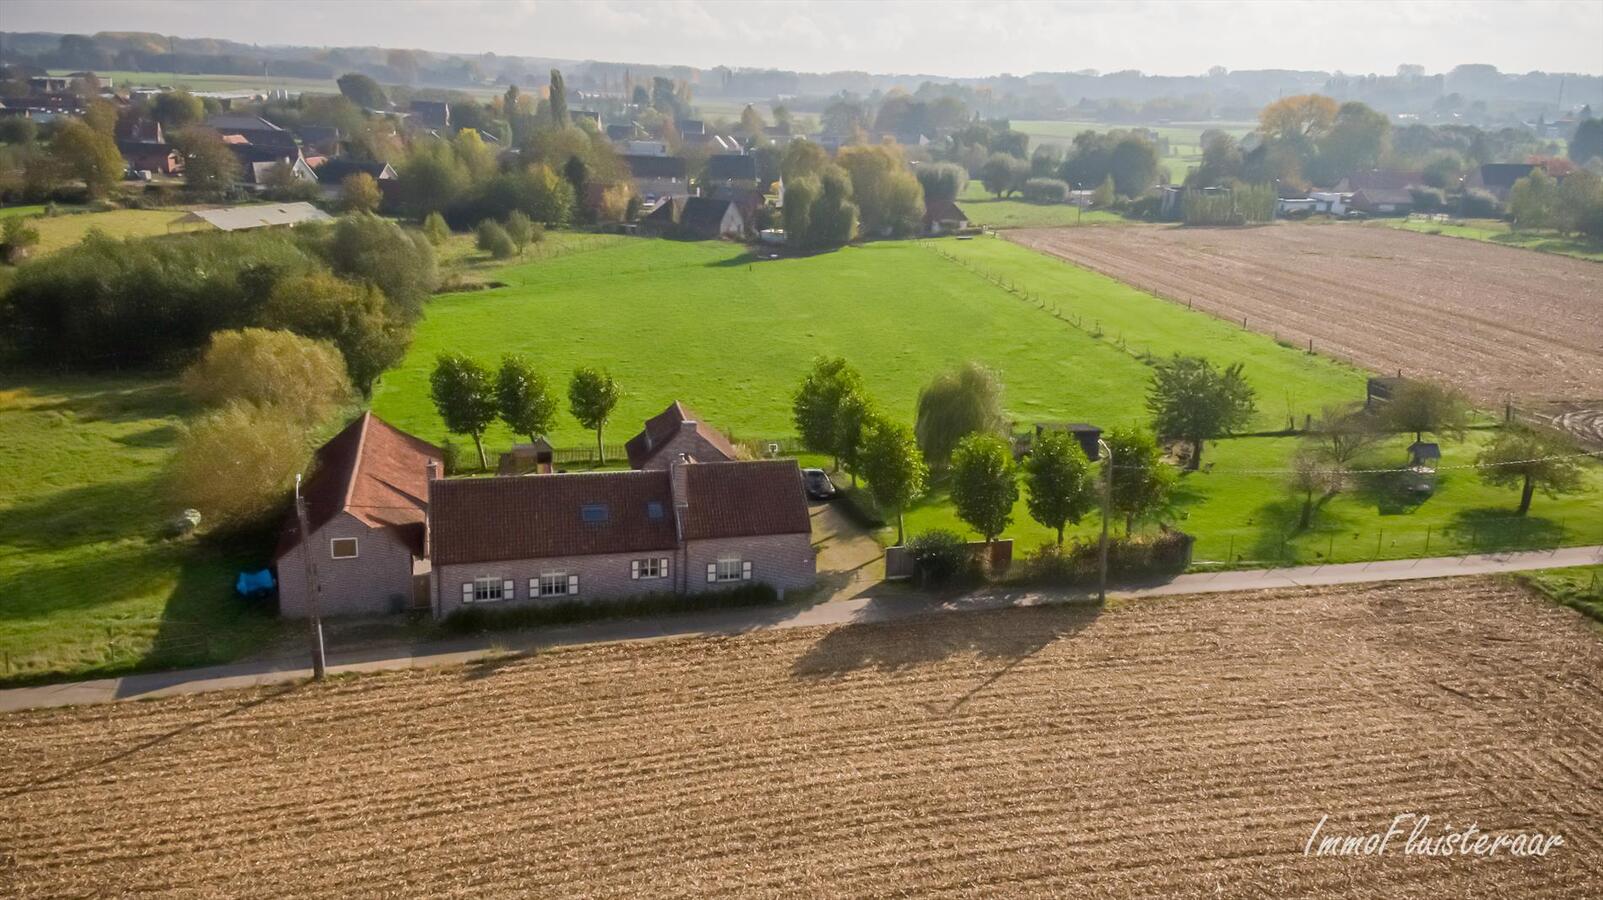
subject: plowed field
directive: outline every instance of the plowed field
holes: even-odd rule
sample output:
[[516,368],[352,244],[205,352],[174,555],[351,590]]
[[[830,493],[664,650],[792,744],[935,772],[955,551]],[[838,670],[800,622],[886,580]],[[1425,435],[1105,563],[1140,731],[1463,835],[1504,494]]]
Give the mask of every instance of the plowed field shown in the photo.
[[1391,229],[1340,225],[1284,225],[1244,229],[1124,227],[1013,230],[1007,238],[1100,272],[1157,295],[1238,322],[1245,317],[1249,328],[1332,353],[1385,374],[1397,371],[1460,386],[1484,405],[1497,408],[1510,394],[1516,399],[1603,400],[1603,265],[1572,258]]
[[[0,893],[8,896],[163,894],[198,896],[1007,896],[1599,896],[1603,873],[1603,645],[1577,615],[1493,582],[1459,581],[1133,603],[1100,613],[1059,607],[948,615],[896,623],[573,649],[516,661],[349,679],[313,686],[18,714],[0,718]],[[1407,811],[1500,833],[1536,829],[1565,838],[1545,859],[1385,857],[1305,858],[1302,848],[1323,815],[1326,833],[1376,832]]]

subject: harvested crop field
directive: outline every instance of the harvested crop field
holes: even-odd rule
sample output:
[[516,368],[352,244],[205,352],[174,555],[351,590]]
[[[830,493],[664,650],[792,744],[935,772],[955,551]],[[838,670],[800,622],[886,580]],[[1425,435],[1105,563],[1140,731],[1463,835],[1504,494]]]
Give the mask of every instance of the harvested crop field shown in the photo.
[[1484,405],[1499,407],[1507,396],[1528,400],[1603,401],[1603,265],[1566,257],[1392,229],[1344,225],[1283,225],[1252,228],[1139,227],[1017,230],[1005,233],[1009,239],[1119,279],[1154,294],[1205,311],[1302,346],[1312,339],[1316,348],[1380,372],[1430,378],[1460,386]]
[[[1603,881],[1603,644],[1579,616],[1496,581],[1456,581],[1131,603],[1105,611],[1059,607],[945,615],[895,623],[580,648],[506,662],[339,680],[324,684],[0,717],[0,883],[11,896],[151,893],[237,897],[516,894],[539,896],[1150,895],[1596,897]],[[1547,858],[1422,858],[1393,847],[1383,857],[1304,857],[1303,846],[1323,815],[1326,835],[1380,831],[1406,811],[1485,831],[1562,834]]]

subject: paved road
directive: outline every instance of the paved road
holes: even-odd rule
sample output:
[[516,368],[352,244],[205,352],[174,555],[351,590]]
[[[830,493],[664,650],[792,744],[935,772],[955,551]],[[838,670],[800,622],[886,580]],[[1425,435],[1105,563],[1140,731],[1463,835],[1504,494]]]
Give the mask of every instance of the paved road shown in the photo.
[[[951,600],[937,600],[892,587],[880,587],[855,596],[840,597],[810,606],[789,605],[592,623],[405,646],[375,647],[329,654],[329,672],[339,674],[461,664],[491,655],[570,645],[692,636],[736,634],[755,630],[888,621],[920,615],[1088,599],[1086,592],[990,589]],[[1182,575],[1166,583],[1117,587],[1109,593],[1114,598],[1201,594],[1491,574],[1603,563],[1603,545],[1556,550]],[[310,676],[303,657],[0,691],[0,712],[221,690],[299,680]]]

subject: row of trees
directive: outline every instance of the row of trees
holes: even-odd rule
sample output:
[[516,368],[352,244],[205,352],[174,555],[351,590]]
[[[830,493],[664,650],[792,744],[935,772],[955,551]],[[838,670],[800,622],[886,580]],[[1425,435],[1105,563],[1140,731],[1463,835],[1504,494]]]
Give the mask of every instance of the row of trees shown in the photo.
[[[559,406],[548,381],[525,355],[507,354],[495,373],[463,353],[440,354],[430,377],[431,397],[449,432],[468,435],[473,440],[481,468],[489,468],[483,441],[484,434],[498,419],[515,433],[527,436],[532,443],[545,437],[555,425]],[[608,371],[582,366],[572,374],[568,387],[569,411],[580,424],[596,433],[598,462],[605,463],[602,432],[623,392]]]
[[1541,168],[1537,168],[1528,176],[1517,181],[1510,192],[1507,211],[1515,230],[1552,229],[1564,233],[1579,233],[1594,239],[1603,239],[1603,177],[1584,169],[1569,173],[1560,181],[1551,177]]

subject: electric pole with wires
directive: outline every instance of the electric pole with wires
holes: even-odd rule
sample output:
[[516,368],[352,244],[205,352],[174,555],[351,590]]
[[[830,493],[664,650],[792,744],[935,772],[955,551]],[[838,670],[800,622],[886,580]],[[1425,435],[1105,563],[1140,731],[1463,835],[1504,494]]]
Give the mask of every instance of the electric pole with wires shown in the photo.
[[320,590],[310,537],[311,531],[304,497],[301,492],[302,477],[297,473],[295,483],[295,505],[305,566],[305,573],[310,645],[314,680],[322,681],[326,673],[326,666],[323,637],[320,619],[319,595]]

